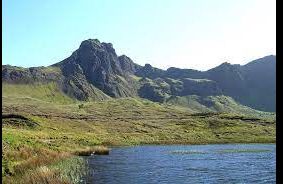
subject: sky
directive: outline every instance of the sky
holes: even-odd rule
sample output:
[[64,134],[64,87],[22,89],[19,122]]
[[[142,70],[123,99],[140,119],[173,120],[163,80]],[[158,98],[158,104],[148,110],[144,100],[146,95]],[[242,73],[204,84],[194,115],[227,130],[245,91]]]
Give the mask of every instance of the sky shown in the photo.
[[217,66],[224,62],[235,64],[244,64],[267,55],[276,55],[276,0],[79,0],[50,0],[46,1],[30,0],[2,0],[2,64],[7,64],[26,67],[37,66],[47,66],[58,62],[70,56],[79,46],[82,41],[91,38],[96,38],[103,42],[112,43],[118,55],[126,54],[136,63],[142,65],[149,63],[155,67],[166,69],[170,67],[187,68],[204,71]]

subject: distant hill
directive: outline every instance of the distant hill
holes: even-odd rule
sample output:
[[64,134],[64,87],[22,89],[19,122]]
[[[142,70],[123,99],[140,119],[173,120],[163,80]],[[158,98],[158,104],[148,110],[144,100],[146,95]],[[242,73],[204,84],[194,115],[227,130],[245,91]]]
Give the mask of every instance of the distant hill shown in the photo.
[[[71,99],[84,101],[99,100],[105,100],[113,98],[130,97],[139,97],[148,99],[155,102],[168,103],[189,107],[190,102],[196,102],[196,99],[218,99],[217,96],[229,96],[221,99],[225,99],[229,102],[234,101],[258,110],[265,111],[276,112],[276,98],[276,80],[275,76],[276,68],[276,56],[267,56],[256,60],[244,65],[233,65],[228,63],[224,63],[214,68],[204,72],[190,69],[169,68],[164,70],[153,67],[149,64],[142,66],[135,63],[128,57],[124,55],[120,56],[117,55],[111,43],[105,43],[95,39],[90,39],[82,42],[79,48],[73,52],[71,56],[56,64],[46,67],[37,67],[25,68],[6,65],[2,65],[2,83],[10,85],[43,85],[55,84],[56,88],[56,94],[59,92]],[[204,108],[211,109],[207,103]]]

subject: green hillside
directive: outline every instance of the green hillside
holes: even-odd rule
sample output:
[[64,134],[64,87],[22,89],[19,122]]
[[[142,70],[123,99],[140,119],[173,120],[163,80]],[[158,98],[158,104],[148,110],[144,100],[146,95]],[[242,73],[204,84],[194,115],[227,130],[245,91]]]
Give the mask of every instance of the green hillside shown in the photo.
[[172,96],[166,100],[166,104],[171,104],[188,108],[195,112],[226,112],[236,114],[240,114],[245,115],[262,118],[275,118],[275,113],[265,112],[256,110],[236,102],[233,98],[226,96],[220,95],[222,96],[211,96],[203,97],[195,95],[191,95],[187,96]]
[[47,102],[51,102],[57,104],[68,104],[73,103],[76,101],[66,95],[61,91],[56,83],[52,82],[53,83],[43,84],[39,84],[41,83],[35,84],[8,84],[6,83],[2,85],[2,94],[3,92],[2,98],[15,99],[13,100],[22,99],[31,99],[43,101]]

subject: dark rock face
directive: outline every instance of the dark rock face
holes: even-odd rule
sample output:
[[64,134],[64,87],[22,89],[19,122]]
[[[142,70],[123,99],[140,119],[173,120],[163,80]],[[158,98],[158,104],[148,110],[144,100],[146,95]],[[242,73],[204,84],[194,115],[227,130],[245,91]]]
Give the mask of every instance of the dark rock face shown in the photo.
[[276,111],[276,56],[270,55],[272,56],[267,56],[256,60],[249,63],[243,66],[242,67],[242,71],[248,87],[247,90],[248,91],[246,96],[239,100],[242,103],[248,106],[258,109],[268,111]]
[[210,70],[207,71],[208,77],[210,79],[214,81],[216,81],[219,86],[223,91],[224,95],[226,95],[231,96],[237,100],[243,96],[247,95],[246,94],[246,88],[247,88],[243,74],[241,70],[240,65],[232,65],[228,63],[224,63],[219,66]]
[[219,87],[215,81],[208,80],[204,79],[194,79],[186,78],[182,80],[183,84],[183,90],[179,93],[178,93],[175,95],[182,96],[192,95],[205,96],[212,96],[221,95],[223,94],[221,89]]
[[82,42],[78,50],[75,51],[70,57],[55,65],[61,68],[64,76],[66,77],[66,81],[78,81],[74,84],[79,88],[86,85],[79,85],[78,76],[84,81],[96,87],[102,91],[106,94],[112,97],[120,97],[133,96],[132,90],[127,84],[126,80],[120,79],[128,76],[121,67],[120,62],[122,62],[122,67],[127,69],[128,72],[133,73],[135,69],[135,67],[131,60],[123,57],[119,59],[114,49],[110,43],[101,43],[97,40],[90,39]]
[[259,59],[242,66],[238,65],[232,65],[228,63],[224,63],[221,65],[208,71],[208,78],[217,82],[219,86],[223,91],[224,95],[231,96],[237,101],[243,104],[259,110],[268,111],[276,111],[276,57],[271,55]]
[[185,96],[189,95],[208,96],[222,95],[223,94],[221,89],[220,89],[215,81],[213,81],[205,79],[196,79],[186,78],[178,80],[171,79],[167,78],[163,79],[164,78],[157,78],[153,80],[146,80],[144,77],[141,83],[141,88],[139,88],[138,92],[140,97],[146,98],[153,101],[158,102],[163,102],[168,98],[171,96]]
[[95,78],[96,79],[101,76],[99,75],[102,74],[102,75],[109,74],[115,74],[122,75],[122,71],[118,61],[118,58],[113,47],[111,43],[101,43],[97,40],[86,40],[81,43],[80,47],[77,51],[77,53],[75,57],[75,62],[81,66],[87,77],[87,78],[94,79],[91,81],[95,82]]
[[8,65],[3,65],[2,68],[2,82],[6,82],[18,84],[19,83],[29,83],[40,82],[45,83],[53,81],[57,81],[61,80],[61,75],[59,71],[52,71],[52,69],[47,67],[36,67],[26,68],[16,67]]
[[165,75],[165,74],[164,70],[163,70],[156,68],[153,67],[149,64],[145,64],[145,66],[138,69],[135,74],[138,76],[145,77],[153,79],[156,78],[164,77]]
[[118,57],[119,63],[123,72],[129,73],[131,74],[135,74],[135,73],[138,69],[142,68],[141,66],[136,64],[128,57],[124,55]]
[[148,99],[155,102],[164,102],[166,93],[163,91],[161,87],[157,86],[153,86],[148,83],[144,84],[139,90],[138,93],[140,97]]
[[181,69],[172,67],[165,70],[159,69],[154,67],[149,64],[142,66],[136,64],[128,57],[124,55],[118,57],[111,43],[103,43],[96,39],[90,39],[82,42],[80,46],[71,56],[60,62],[48,67],[42,67],[24,68],[8,66],[2,66],[2,81],[10,83],[33,83],[38,82],[45,83],[53,81],[58,83],[62,91],[68,95],[79,100],[91,100],[89,99],[101,100],[113,97],[124,97],[137,96],[158,102],[163,102],[170,97],[179,96],[197,95],[202,97],[220,95],[230,96],[240,103],[260,110],[269,111],[275,111],[276,87],[276,80],[275,76],[276,66],[276,56],[268,56],[251,62],[245,65],[233,65],[226,62],[210,70],[204,72],[190,69]]
[[192,78],[196,79],[207,78],[204,72],[199,71],[190,69],[182,69],[171,67],[166,70],[166,77],[173,78]]

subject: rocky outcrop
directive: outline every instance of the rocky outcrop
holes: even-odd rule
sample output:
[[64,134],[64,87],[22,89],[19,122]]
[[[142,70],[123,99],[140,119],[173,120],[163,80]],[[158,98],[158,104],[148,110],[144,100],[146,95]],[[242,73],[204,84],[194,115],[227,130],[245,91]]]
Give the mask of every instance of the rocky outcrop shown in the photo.
[[118,58],[120,66],[123,72],[131,74],[135,74],[138,69],[139,71],[139,69],[143,67],[141,66],[136,64],[128,57],[124,55],[120,56]]
[[[73,85],[81,89],[82,90],[86,85],[80,83],[78,77],[84,81],[94,86],[100,90],[107,95],[113,97],[122,97],[133,96],[136,92],[128,84],[126,79],[128,74],[127,72],[131,73],[135,73],[135,65],[129,58],[123,57],[119,59],[111,43],[101,43],[96,39],[90,39],[82,42],[78,50],[77,50],[68,58],[59,63],[54,65],[60,67],[65,77],[66,84],[73,82]],[[83,99],[88,98],[83,96],[81,98]]]
[[31,83],[38,82],[47,83],[53,81],[60,81],[62,78],[62,76],[59,68],[53,67],[37,67],[25,68],[8,65],[3,65],[2,68],[2,82],[15,83],[13,84],[24,83]]

